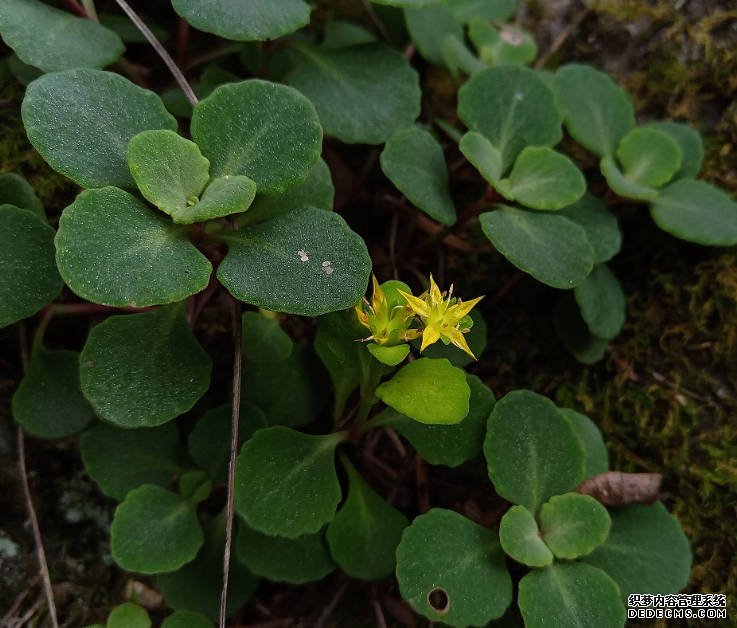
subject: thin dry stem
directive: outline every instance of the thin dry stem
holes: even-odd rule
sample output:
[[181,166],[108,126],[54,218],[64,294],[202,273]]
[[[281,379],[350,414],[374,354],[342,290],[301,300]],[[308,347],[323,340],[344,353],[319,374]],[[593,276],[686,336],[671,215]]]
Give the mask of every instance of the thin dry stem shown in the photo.
[[234,512],[234,485],[237,454],[241,390],[242,354],[240,303],[233,298],[231,311],[232,315],[232,330],[234,346],[233,383],[231,426],[230,458],[228,468],[226,518],[225,544],[223,560],[223,584],[221,594],[219,618],[219,628],[225,628],[230,561]]
[[160,42],[143,21],[135,12],[125,0],[116,0],[117,3],[141,32],[167,66],[187,98],[193,106],[198,103],[198,99],[190,85],[177,65]]

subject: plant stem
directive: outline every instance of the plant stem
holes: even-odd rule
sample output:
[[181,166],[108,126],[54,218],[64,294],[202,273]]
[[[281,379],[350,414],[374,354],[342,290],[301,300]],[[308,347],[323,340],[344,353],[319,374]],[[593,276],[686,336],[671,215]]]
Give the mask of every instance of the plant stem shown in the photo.
[[377,360],[370,358],[367,368],[364,369],[363,381],[360,388],[361,399],[355,421],[355,425],[359,432],[363,432],[368,418],[372,408],[376,402],[375,391],[381,379],[383,372],[381,365]]
[[169,69],[190,103],[194,106],[198,103],[198,99],[194,92],[181,71],[161,43],[125,0],[116,0],[117,3],[133,22],[164,62]]
[[234,347],[233,378],[230,455],[228,469],[226,517],[225,542],[223,561],[223,582],[221,594],[219,614],[219,628],[225,628],[227,618],[226,613],[231,550],[234,513],[234,486],[237,455],[240,408],[242,363],[242,326],[240,313],[241,309],[240,304],[235,298],[231,298],[232,331]]
[[99,18],[95,7],[94,0],[81,0],[85,12],[87,16],[91,21],[99,23]]
[[[37,516],[31,496],[25,460],[25,441],[23,428],[18,425],[17,434],[18,466],[22,487],[31,524],[43,585],[46,600],[52,628],[58,628],[58,621],[46,556]],[[25,333],[25,329],[21,324],[18,329],[18,339],[20,347],[21,358],[24,374],[28,369],[28,356]]]

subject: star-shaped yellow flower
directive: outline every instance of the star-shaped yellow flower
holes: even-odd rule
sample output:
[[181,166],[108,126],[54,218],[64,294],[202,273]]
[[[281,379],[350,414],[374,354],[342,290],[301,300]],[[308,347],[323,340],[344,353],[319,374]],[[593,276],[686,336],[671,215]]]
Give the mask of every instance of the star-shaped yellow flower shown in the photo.
[[[407,306],[396,303],[397,297],[389,299],[373,274],[372,276],[373,293],[370,301],[364,298],[355,308],[356,315],[360,324],[372,331],[371,336],[363,340],[373,340],[376,344],[391,346],[417,338],[420,334],[419,330],[409,328],[414,319],[414,315]],[[387,282],[401,285],[406,286],[400,282]]]
[[398,290],[407,302],[408,306],[420,319],[423,325],[421,351],[441,339],[454,345],[476,359],[464,337],[464,333],[470,332],[470,327],[465,327],[463,319],[467,316],[472,309],[483,297],[479,297],[466,302],[452,297],[453,286],[451,286],[446,296],[440,291],[431,274],[430,279],[430,290],[419,297]]

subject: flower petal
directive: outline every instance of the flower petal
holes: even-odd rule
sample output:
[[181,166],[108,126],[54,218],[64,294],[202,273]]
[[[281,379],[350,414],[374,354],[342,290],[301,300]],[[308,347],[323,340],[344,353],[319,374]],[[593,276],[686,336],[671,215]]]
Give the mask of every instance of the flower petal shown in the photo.
[[440,333],[435,326],[431,326],[424,329],[422,337],[422,343],[420,351],[424,351],[425,348],[437,342],[440,338]]
[[421,317],[425,317],[429,316],[431,310],[427,303],[419,297],[416,297],[401,290],[396,290],[407,302],[413,312]]
[[478,360],[469,347],[463,334],[459,329],[455,329],[446,335],[450,338],[453,345],[454,345],[462,350],[472,357],[474,360]]

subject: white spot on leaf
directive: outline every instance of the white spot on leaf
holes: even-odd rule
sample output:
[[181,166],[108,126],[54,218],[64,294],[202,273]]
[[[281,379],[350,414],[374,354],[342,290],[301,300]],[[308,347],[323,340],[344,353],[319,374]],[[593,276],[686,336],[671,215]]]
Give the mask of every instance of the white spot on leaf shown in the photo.
[[329,276],[333,273],[335,269],[334,268],[331,261],[326,260],[322,262],[322,269],[325,274]]
[[302,249],[301,249],[297,251],[297,254],[302,262],[307,262],[309,261],[309,257],[306,251]]

